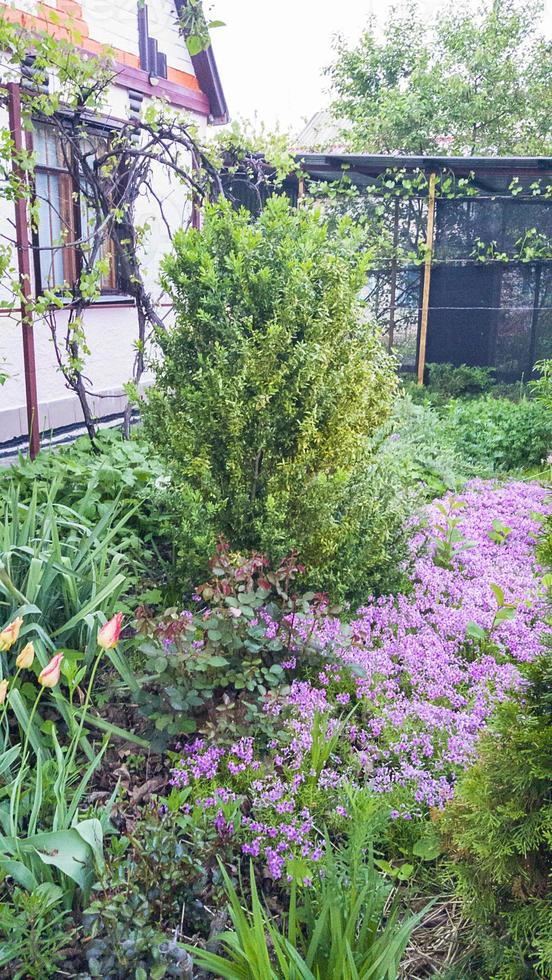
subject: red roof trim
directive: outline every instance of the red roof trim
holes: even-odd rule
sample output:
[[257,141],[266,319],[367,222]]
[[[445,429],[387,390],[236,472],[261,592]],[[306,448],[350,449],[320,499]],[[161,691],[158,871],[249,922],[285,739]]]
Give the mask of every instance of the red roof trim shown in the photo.
[[167,79],[160,78],[155,86],[151,84],[148,73],[144,70],[116,63],[116,74],[113,80],[114,84],[127,89],[132,89],[150,97],[165,96],[172,105],[192,110],[204,116],[209,116],[211,112],[210,100],[204,91],[196,91],[177,84]]

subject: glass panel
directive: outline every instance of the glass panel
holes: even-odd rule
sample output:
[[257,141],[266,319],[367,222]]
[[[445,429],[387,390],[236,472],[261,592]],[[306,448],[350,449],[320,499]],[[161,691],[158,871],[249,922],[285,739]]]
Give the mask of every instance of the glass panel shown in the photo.
[[62,285],[64,281],[63,266],[63,253],[60,247],[62,240],[62,228],[59,176],[37,171],[35,178],[36,191],[39,208],[39,230],[38,234],[40,251],[40,265],[42,288],[52,288]]
[[435,257],[437,260],[463,259],[468,260],[474,257],[477,239],[487,246],[495,240],[500,248],[503,237],[503,211],[502,202],[485,200],[448,200],[438,199],[436,210]]
[[552,358],[552,267],[548,265],[540,265],[540,278],[538,311],[535,342],[535,360],[547,359]]
[[37,125],[33,134],[33,146],[36,156],[38,166],[46,168],[56,168],[66,169],[66,166],[57,131],[52,126],[46,125]]
[[[414,367],[416,360],[416,348],[418,331],[421,278],[421,267],[410,267],[396,270],[396,283],[392,347],[397,352],[402,367]],[[391,314],[391,270],[387,269],[369,273],[366,286],[361,294],[370,314],[380,326],[385,343],[389,341]]]
[[[81,247],[83,252],[87,252],[91,247],[95,230],[99,223],[95,211],[90,205],[85,193],[86,185],[82,184],[81,187],[82,191],[80,199],[81,231],[83,242]],[[98,252],[98,257],[103,259],[106,258],[109,260],[109,272],[101,277],[101,285],[103,289],[116,289],[116,281],[113,244],[111,240],[104,237]]]
[[498,313],[495,352],[495,365],[498,373],[508,375],[519,375],[528,371],[531,351],[531,335],[535,295],[535,269],[532,265],[505,268],[502,272],[499,303],[500,309]]

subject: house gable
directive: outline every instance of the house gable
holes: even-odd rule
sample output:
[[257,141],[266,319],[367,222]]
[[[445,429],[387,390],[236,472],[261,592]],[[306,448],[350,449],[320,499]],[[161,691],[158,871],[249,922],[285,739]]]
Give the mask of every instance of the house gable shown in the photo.
[[191,58],[178,27],[177,11],[181,5],[172,0],[151,0],[147,4],[148,36],[156,43],[160,53],[166,55],[166,76],[151,84],[150,73],[141,65],[137,0],[100,0],[16,0],[6,5],[0,0],[4,16],[28,29],[40,31],[46,30],[54,36],[67,40],[77,37],[79,45],[83,51],[99,55],[107,45],[112,49],[119,70],[114,84],[152,96],[164,96],[174,105],[192,110],[209,118],[211,122],[227,122],[228,114],[212,51]]

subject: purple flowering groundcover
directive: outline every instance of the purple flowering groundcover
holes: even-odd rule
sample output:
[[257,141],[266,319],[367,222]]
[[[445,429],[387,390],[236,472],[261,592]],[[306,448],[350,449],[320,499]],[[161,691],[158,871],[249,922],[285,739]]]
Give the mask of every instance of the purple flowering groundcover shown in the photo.
[[[521,684],[517,665],[540,655],[548,627],[545,591],[534,548],[543,518],[552,513],[549,493],[536,483],[512,482],[503,485],[474,479],[458,497],[448,496],[427,507],[424,524],[411,537],[411,592],[368,600],[348,624],[329,616],[316,625],[318,643],[328,663],[316,676],[307,676],[299,662],[288,694],[268,701],[264,710],[272,717],[275,733],[267,752],[255,737],[242,738],[228,749],[199,739],[187,746],[171,777],[174,788],[184,790],[186,808],[201,808],[223,838],[237,837],[244,853],[263,860],[274,880],[298,870],[306,877],[324,852],[324,827],[337,830],[349,819],[348,802],[360,791],[384,797],[394,820],[411,820],[445,804],[453,795],[455,778],[474,758],[477,740],[497,702]],[[313,622],[302,622],[305,635],[313,630]]]

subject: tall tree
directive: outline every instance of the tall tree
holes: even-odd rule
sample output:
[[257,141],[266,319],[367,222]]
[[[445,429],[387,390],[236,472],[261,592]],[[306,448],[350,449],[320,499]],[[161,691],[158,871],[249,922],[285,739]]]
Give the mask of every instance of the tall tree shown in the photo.
[[357,44],[349,48],[341,38],[336,42],[337,60],[328,71],[337,97],[332,109],[351,126],[344,137],[352,150],[366,152],[477,154],[548,154],[552,152],[552,44],[540,33],[539,24],[542,11],[540,0],[501,0],[440,12],[431,23],[423,22],[416,0],[394,8],[382,34],[372,17]]

